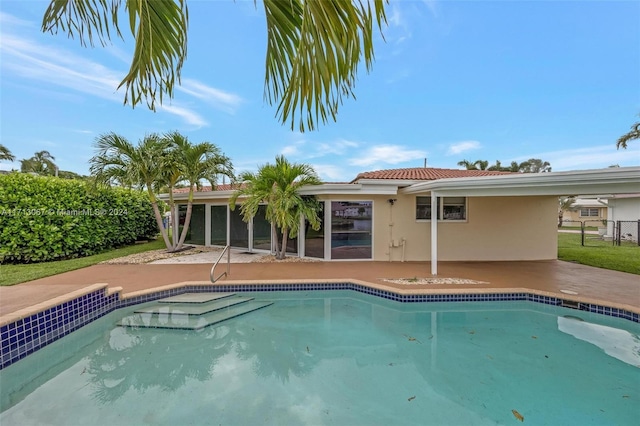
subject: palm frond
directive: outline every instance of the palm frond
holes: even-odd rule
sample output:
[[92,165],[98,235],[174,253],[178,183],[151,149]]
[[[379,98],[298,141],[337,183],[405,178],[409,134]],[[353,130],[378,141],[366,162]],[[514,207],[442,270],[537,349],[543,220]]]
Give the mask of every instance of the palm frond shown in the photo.
[[338,108],[346,98],[353,96],[359,61],[363,58],[368,71],[373,63],[373,31],[374,21],[380,28],[386,20],[384,9],[385,0],[373,0],[373,12],[369,1],[336,0],[313,1],[303,0],[263,0],[267,22],[267,47],[265,89],[265,99],[272,105],[277,103],[277,114],[283,123],[291,119],[291,129],[295,128],[297,112],[300,116],[297,120],[299,130],[313,129],[318,121],[325,123],[330,118],[336,120]]
[[640,122],[636,122],[635,124],[631,126],[631,130],[627,133],[619,138],[616,144],[617,150],[621,147],[625,149],[627,148],[627,143],[632,140],[640,139]]
[[42,31],[56,34],[60,30],[67,33],[71,39],[77,36],[82,46],[94,46],[94,36],[98,39],[101,45],[105,46],[111,39],[111,30],[113,29],[118,37],[122,38],[118,25],[118,10],[122,0],[52,0],[44,15],[42,25]]
[[149,108],[155,111],[155,103],[157,99],[161,105],[165,92],[169,97],[173,97],[173,88],[176,81],[180,83],[181,70],[187,53],[187,39],[188,13],[186,0],[127,0],[130,29],[136,40],[133,58],[130,70],[118,87],[126,86],[125,103],[131,102],[132,106],[137,105],[144,98]]
[[[124,103],[133,107],[145,100],[150,109],[155,110],[157,100],[161,105],[165,94],[172,98],[175,83],[180,81],[181,70],[187,53],[187,40],[188,12],[186,0],[124,0],[128,14],[129,28],[135,40],[134,52],[129,71],[117,88],[125,87]],[[54,34],[60,31],[67,33],[70,38],[78,37],[82,46],[94,46],[94,38],[103,46],[110,42],[112,32],[122,39],[118,16],[123,0],[52,0],[43,17],[42,30]]]

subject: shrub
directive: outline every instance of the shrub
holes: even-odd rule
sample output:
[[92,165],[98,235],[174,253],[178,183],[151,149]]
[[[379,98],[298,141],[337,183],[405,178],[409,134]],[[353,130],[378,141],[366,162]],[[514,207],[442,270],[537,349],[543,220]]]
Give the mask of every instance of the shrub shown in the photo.
[[145,239],[156,236],[158,231],[150,202],[146,193],[118,188],[95,188],[83,181],[40,176],[14,172],[7,175],[0,175],[0,261],[8,263],[29,263],[64,259],[87,256],[112,248],[134,243],[137,239]]

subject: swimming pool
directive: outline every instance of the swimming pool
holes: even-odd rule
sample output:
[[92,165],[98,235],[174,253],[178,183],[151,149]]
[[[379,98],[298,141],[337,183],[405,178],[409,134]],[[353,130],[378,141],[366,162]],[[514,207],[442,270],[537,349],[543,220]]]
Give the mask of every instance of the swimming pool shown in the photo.
[[518,422],[515,412],[529,424],[636,424],[640,397],[640,324],[595,314],[523,301],[467,303],[401,303],[347,290],[334,291],[262,292],[242,294],[275,302],[271,306],[199,331],[125,328],[114,325],[137,307],[116,310],[0,371],[2,390],[0,422],[3,426],[29,424],[279,424],[336,424],[340,425],[407,424],[499,424]]

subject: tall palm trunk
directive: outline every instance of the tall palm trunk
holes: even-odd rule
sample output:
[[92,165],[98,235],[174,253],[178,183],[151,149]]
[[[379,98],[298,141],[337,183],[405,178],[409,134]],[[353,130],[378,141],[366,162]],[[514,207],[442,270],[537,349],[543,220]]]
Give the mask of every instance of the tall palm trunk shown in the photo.
[[156,199],[151,202],[157,224],[162,236],[168,251],[172,251],[173,247],[168,237],[167,231],[164,227],[162,218],[159,209]]
[[285,226],[282,230],[282,243],[281,250],[278,255],[277,259],[281,260],[285,258],[286,256],[287,242],[288,230]]
[[178,242],[174,249],[176,251],[182,249],[186,236],[188,232],[191,218],[192,207],[193,203],[192,200],[188,200],[185,222]]

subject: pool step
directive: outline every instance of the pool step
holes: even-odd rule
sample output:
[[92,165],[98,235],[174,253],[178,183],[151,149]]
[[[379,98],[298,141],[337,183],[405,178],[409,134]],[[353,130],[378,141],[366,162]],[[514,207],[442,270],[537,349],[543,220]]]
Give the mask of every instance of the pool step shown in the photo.
[[219,323],[254,311],[272,305],[274,302],[256,301],[247,297],[233,297],[231,292],[229,295],[221,298],[213,299],[209,302],[167,302],[138,310],[133,314],[123,318],[116,324],[124,327],[199,330],[211,325]]
[[199,316],[211,312],[247,302],[253,300],[253,298],[245,297],[226,297],[226,298],[215,300],[209,303],[190,302],[184,303],[171,302],[140,309],[134,311],[134,313],[180,315],[190,315]]
[[174,296],[165,298],[158,300],[159,303],[206,303],[212,301],[230,297],[235,295],[237,293],[186,293]]

